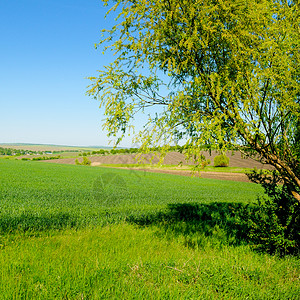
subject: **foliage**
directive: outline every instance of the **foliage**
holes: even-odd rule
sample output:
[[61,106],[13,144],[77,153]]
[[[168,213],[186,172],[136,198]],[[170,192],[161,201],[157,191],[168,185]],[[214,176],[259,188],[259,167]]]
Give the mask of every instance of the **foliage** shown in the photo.
[[[68,149],[60,150],[56,150],[54,151],[52,150],[36,151],[28,149],[22,149],[6,148],[0,147],[0,155],[16,156],[25,155],[37,155],[52,154],[56,154],[66,152],[79,152],[79,150],[78,149],[66,150]],[[23,146],[26,147],[26,145]],[[45,148],[47,148],[46,146]]]
[[17,156],[24,155],[28,155],[37,154],[37,152],[36,151],[28,150],[18,149],[10,148],[6,148],[0,147],[0,155]]
[[204,159],[201,164],[201,167],[204,168],[211,164],[211,163],[210,159],[204,160],[206,159]]
[[258,249],[272,253],[270,254],[277,253],[280,255],[291,254],[299,254],[300,244],[300,206],[298,201],[289,193],[288,188],[285,184],[278,184],[280,177],[276,171],[268,172],[257,171],[255,170],[248,174],[248,176],[252,181],[259,183],[263,186],[268,198],[259,198],[255,207],[248,216],[243,217],[248,219],[248,221],[250,228],[249,236]]
[[219,155],[215,156],[214,161],[214,167],[228,167],[229,165],[229,157],[228,157],[224,154]]
[[85,156],[84,155],[82,162],[80,163],[78,159],[75,160],[75,164],[78,165],[83,165],[87,166],[91,165],[91,161]]
[[99,77],[91,77],[92,83],[87,93],[99,99],[101,106],[105,107],[106,120],[105,127],[111,136],[118,136],[117,143],[121,140],[127,132],[131,133],[132,120],[137,113],[144,112],[149,114],[149,121],[137,139],[141,141],[143,150],[158,145],[166,149],[171,145],[180,141],[187,145],[187,155],[199,154],[203,145],[222,150],[233,148],[241,150],[247,155],[254,155],[263,162],[271,164],[278,170],[283,180],[290,185],[293,196],[300,201],[300,196],[297,190],[300,186],[300,164],[297,150],[300,112],[300,57],[299,2],[291,0],[264,0],[260,1],[204,0],[189,1],[183,0],[155,0],[151,1],[117,0],[111,11],[119,11],[119,23],[108,30],[103,30],[104,37],[97,46],[114,53],[115,60],[100,71]]
[[108,153],[108,151],[103,149],[99,149],[101,150],[94,151],[93,150],[91,154],[94,155],[99,154],[104,155]]
[[83,157],[83,160],[81,164],[84,165],[91,165],[91,161],[86,157]]
[[61,157],[61,155],[56,155],[58,156],[41,156],[32,158],[33,161],[48,160],[60,159]]
[[257,205],[257,209],[249,216],[250,238],[252,242],[260,251],[267,252],[271,254],[277,254],[281,256],[288,254],[298,255],[300,247],[300,239],[299,232],[300,228],[299,213],[299,204],[289,195],[285,191],[278,194],[282,197],[263,198],[259,199]]

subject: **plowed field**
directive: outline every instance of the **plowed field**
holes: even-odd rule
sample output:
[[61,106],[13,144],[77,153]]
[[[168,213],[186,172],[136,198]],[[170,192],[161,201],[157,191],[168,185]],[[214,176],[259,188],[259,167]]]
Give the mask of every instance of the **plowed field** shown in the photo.
[[[103,164],[137,164],[136,154],[125,154],[121,155],[93,156],[88,158],[92,162],[92,166],[99,166]],[[251,158],[243,158],[240,152],[227,153],[230,159],[229,167],[246,168],[269,169],[273,168],[269,165],[265,165]],[[238,173],[218,172],[201,172],[201,177],[225,180],[244,181],[249,181],[245,174]],[[193,161],[187,161],[183,154],[176,152],[169,152],[166,156],[163,162],[164,165],[176,165],[180,163],[183,165],[194,165]],[[164,173],[187,176],[191,176],[191,172],[187,170],[172,170],[164,168],[165,169],[144,169],[138,168],[139,170],[144,171],[157,172]],[[153,164],[155,164],[159,161],[159,157],[153,154],[144,154],[140,160],[144,164],[150,163],[151,159]],[[52,163],[75,164],[75,158],[69,158],[65,159],[61,159],[48,161]],[[208,152],[204,152],[203,155],[213,163],[214,157],[218,154],[214,151],[212,151],[211,156]],[[82,161],[81,157],[78,161]],[[135,167],[130,169],[136,169]]]

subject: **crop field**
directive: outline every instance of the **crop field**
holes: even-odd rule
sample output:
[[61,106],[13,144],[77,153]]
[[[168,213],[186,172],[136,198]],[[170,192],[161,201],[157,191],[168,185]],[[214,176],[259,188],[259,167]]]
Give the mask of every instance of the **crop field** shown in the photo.
[[[240,168],[247,168],[268,169],[273,168],[269,165],[265,165],[251,158],[245,158],[238,152],[228,152],[227,154],[230,160],[229,163],[229,167]],[[111,164],[124,164],[135,164],[135,166],[138,162],[136,153],[132,154],[121,154],[117,155],[97,156],[93,156],[89,157],[92,163]],[[163,165],[172,165],[172,166],[180,164],[184,166],[191,166],[195,163],[191,160],[187,160],[184,154],[177,152],[173,151],[167,153],[163,161]],[[147,164],[151,163],[156,164],[159,162],[159,156],[152,153],[144,154],[139,158],[141,164],[142,163]],[[218,153],[215,151],[211,151],[211,155],[206,151],[202,151],[205,158],[211,161],[210,165],[213,165],[214,158]],[[75,164],[75,158],[62,161],[58,160],[55,162],[62,163]]]
[[242,205],[251,204],[262,192],[261,187],[252,183],[225,181],[130,170],[71,165],[53,164],[41,162],[0,159],[0,287],[1,299],[297,299],[300,292],[300,262],[296,257],[281,258],[255,252],[243,237],[233,212]]

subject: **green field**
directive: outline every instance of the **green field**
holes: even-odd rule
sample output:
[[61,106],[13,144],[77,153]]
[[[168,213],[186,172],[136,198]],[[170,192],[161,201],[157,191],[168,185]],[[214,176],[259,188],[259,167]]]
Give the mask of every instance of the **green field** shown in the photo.
[[1,299],[298,299],[300,270],[299,258],[291,257],[281,258],[254,252],[240,232],[232,211],[241,205],[253,202],[262,192],[260,186],[249,183],[211,180],[129,170],[53,164],[38,162],[7,160],[1,159],[0,164],[0,283]]

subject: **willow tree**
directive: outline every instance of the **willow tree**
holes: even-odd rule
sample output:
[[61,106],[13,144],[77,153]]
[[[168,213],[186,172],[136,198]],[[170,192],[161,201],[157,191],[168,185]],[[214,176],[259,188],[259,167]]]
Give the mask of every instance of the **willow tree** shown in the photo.
[[[140,0],[116,0],[110,10],[119,13],[117,24],[111,28],[103,31],[103,38],[97,47],[102,47],[105,53],[113,50],[115,60],[100,71],[99,76],[89,78],[93,81],[87,92],[100,100],[101,106],[105,107],[106,122],[105,126],[110,135],[117,136],[121,140],[131,127],[135,115],[141,111],[150,114],[143,131],[136,136],[143,142],[143,146],[162,144],[166,146],[175,141],[183,141],[189,150],[194,153],[204,145],[217,149],[225,150],[233,147],[248,155],[254,155],[264,163],[273,165],[295,199],[300,200],[300,120],[300,59],[299,6],[296,1],[278,0]],[[156,114],[154,107],[160,107]]]

